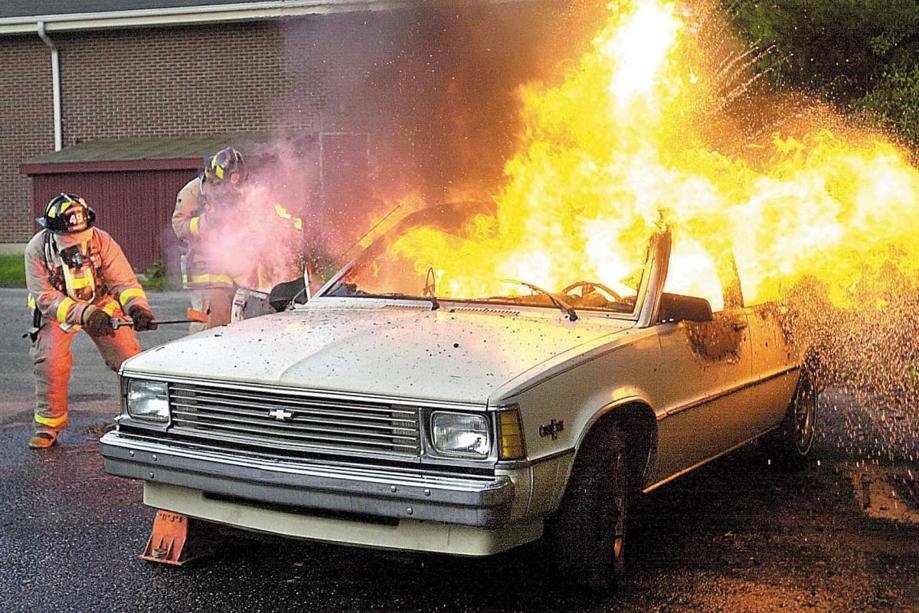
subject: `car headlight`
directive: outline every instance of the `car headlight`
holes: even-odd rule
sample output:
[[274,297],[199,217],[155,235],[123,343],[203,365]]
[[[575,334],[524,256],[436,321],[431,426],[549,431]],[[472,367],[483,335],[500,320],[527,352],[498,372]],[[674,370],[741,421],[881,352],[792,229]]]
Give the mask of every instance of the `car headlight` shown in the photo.
[[485,415],[444,412],[434,412],[431,418],[431,424],[432,440],[434,448],[437,452],[445,455],[475,458],[484,458],[488,457],[490,450],[487,419]]
[[169,421],[168,383],[162,382],[132,379],[128,381],[126,393],[126,406],[128,414],[133,418],[141,420],[163,423]]

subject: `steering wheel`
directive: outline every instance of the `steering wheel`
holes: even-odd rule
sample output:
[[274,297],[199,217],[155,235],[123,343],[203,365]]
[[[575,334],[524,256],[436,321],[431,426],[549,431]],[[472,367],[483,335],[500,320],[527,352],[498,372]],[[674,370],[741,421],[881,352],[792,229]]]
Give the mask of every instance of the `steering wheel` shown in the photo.
[[585,281],[578,281],[573,283],[562,290],[562,293],[569,296],[571,291],[580,288],[582,297],[599,289],[609,297],[612,297],[614,301],[622,303],[625,302],[622,296],[604,284]]

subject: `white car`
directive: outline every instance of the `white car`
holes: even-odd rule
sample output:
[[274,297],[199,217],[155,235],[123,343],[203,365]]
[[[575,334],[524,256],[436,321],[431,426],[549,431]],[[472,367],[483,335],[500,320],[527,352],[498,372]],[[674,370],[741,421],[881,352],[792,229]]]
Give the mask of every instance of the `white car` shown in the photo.
[[[458,218],[476,207],[449,205],[413,214],[339,273],[306,304],[177,340],[129,359],[122,368],[123,409],[115,430],[102,437],[101,448],[109,474],[144,480],[144,503],[198,519],[269,533],[355,545],[478,556],[494,554],[545,536],[560,567],[577,581],[607,588],[623,568],[628,501],[765,434],[786,461],[807,456],[814,437],[816,390],[785,338],[776,305],[744,308],[737,278],[712,280],[728,289],[715,301],[669,292],[668,271],[673,238],[668,230],[653,235],[634,285],[614,288],[574,277],[566,289],[550,293],[525,283],[505,296],[439,298],[430,278],[409,274],[388,256],[393,239],[418,224]],[[443,232],[460,226],[446,222]]]

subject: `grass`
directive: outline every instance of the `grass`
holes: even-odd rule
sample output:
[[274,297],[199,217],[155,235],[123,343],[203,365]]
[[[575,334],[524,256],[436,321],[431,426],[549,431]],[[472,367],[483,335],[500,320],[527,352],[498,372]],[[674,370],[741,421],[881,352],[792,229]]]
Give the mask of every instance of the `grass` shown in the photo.
[[150,291],[157,292],[164,291],[169,288],[165,279],[154,278],[152,279],[139,276],[138,280],[139,280],[144,290],[150,292]]
[[152,291],[162,291],[167,289],[168,283],[165,265],[162,259],[158,259],[149,267],[141,277],[141,283],[145,290]]
[[25,274],[24,259],[22,255],[0,255],[0,287],[25,287]]

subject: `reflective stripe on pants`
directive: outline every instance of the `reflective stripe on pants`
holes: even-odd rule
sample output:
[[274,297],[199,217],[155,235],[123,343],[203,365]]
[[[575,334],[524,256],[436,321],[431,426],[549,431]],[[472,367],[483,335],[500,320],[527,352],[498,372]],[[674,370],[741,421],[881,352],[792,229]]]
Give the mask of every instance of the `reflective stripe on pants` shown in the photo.
[[[38,430],[60,431],[66,426],[68,415],[68,389],[73,359],[71,349],[72,340],[76,335],[76,330],[65,331],[55,322],[46,319],[30,349],[34,369],[36,397],[35,410],[35,425]],[[116,371],[126,359],[140,352],[140,347],[134,330],[128,326],[123,326],[116,331],[114,337],[91,337],[108,367]],[[123,317],[119,309],[115,315]]]

